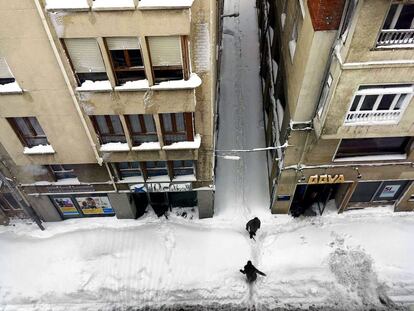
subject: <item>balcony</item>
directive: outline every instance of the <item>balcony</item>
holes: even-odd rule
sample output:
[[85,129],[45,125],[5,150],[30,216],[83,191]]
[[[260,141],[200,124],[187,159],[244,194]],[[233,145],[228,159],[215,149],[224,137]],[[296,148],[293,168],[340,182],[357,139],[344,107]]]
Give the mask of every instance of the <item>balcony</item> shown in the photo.
[[382,29],[377,42],[377,47],[384,48],[414,48],[414,29]]
[[377,124],[375,123],[382,124],[397,124],[400,119],[402,111],[396,110],[388,111],[390,110],[382,111],[376,110],[378,111],[352,111],[348,112],[345,120],[345,124],[349,125],[360,124]]

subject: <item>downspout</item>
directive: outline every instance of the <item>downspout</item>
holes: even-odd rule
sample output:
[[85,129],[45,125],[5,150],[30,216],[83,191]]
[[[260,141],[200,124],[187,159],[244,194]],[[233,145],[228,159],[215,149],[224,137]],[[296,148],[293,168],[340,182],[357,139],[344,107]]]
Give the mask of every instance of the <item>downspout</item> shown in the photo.
[[65,69],[64,65],[61,59],[57,48],[53,39],[53,37],[48,24],[45,17],[42,7],[40,4],[39,0],[34,0],[37,10],[42,22],[44,28],[56,59],[69,91],[74,106],[77,112],[80,119],[85,132],[88,138],[90,145],[91,146],[98,164],[102,166],[103,160],[100,156],[97,149],[96,145],[90,132],[74,92],[68,76]]

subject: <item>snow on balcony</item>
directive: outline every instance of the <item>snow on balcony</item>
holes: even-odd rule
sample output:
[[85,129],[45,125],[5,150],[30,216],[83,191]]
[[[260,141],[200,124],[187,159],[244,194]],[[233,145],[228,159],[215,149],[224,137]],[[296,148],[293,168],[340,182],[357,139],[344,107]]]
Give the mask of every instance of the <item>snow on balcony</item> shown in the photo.
[[103,144],[101,145],[100,150],[102,152],[123,152],[128,151],[130,150],[128,145],[127,143],[115,142],[116,143],[111,142],[113,143],[109,143]]
[[88,11],[89,9],[89,5],[87,0],[46,0],[46,10],[50,11],[57,10],[64,10],[83,11]]
[[38,146],[29,147],[25,147],[23,153],[29,155],[49,154],[54,154],[55,152],[51,145],[36,145]]
[[414,48],[414,29],[382,29],[377,42],[377,47],[384,48]]
[[134,0],[93,0],[92,10],[97,11],[122,10],[135,10],[135,5]]
[[23,91],[20,87],[16,81],[13,81],[15,82],[4,84],[0,84],[0,94],[19,94],[23,93]]
[[186,9],[191,8],[192,4],[193,4],[194,0],[140,0],[138,7],[139,9],[146,10],[152,10],[171,9]]
[[197,181],[197,180],[194,174],[189,174],[191,175],[183,175],[175,176],[173,179],[174,182],[190,182]]
[[201,144],[201,136],[198,134],[197,134],[194,139],[194,141],[190,141],[176,142],[170,145],[165,146],[164,145],[163,150],[173,150],[192,149],[199,149]]
[[66,185],[79,185],[81,184],[78,178],[63,178],[65,179],[60,179],[55,182],[43,181],[38,181],[32,184],[23,184],[23,186],[47,186]]
[[84,91],[103,92],[112,91],[112,87],[110,81],[108,80],[101,81],[97,81],[85,80],[87,81],[83,82],[81,86],[76,88],[76,91],[82,92]]
[[161,150],[161,147],[159,142],[147,142],[143,143],[141,145],[132,147],[132,150],[135,151],[148,151]]
[[402,112],[401,110],[389,110],[363,111],[350,111],[347,115],[345,121],[345,125],[358,125],[365,124],[363,125],[389,124],[397,124],[401,118]]

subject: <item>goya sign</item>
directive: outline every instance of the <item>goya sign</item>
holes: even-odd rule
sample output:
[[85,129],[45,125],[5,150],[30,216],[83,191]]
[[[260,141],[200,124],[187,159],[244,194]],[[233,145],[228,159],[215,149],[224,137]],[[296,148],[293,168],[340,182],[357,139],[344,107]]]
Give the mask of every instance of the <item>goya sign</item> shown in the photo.
[[322,175],[313,175],[309,177],[308,184],[327,184],[344,183],[345,181],[344,175],[343,174],[331,175],[326,174]]

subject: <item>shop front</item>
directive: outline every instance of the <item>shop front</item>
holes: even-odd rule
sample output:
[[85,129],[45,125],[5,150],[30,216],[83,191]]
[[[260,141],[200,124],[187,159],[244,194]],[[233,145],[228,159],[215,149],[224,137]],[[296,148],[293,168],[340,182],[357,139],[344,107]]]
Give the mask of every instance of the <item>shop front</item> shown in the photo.
[[50,196],[51,201],[56,208],[63,219],[85,217],[114,216],[115,212],[108,197],[105,195],[92,194],[88,195],[81,194],[83,195],[69,194],[71,195],[62,195]]

